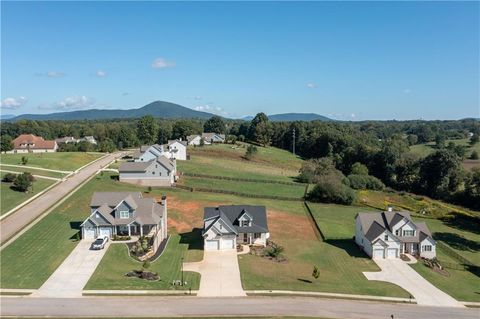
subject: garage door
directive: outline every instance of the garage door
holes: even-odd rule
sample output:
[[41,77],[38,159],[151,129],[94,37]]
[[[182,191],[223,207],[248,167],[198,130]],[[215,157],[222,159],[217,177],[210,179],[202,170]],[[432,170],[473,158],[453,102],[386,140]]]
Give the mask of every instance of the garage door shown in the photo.
[[397,249],[395,248],[391,248],[387,249],[387,258],[397,258],[398,254],[397,256]]
[[206,240],[205,246],[205,250],[219,250],[219,241],[217,240]]
[[100,237],[107,236],[110,238],[111,236],[111,229],[109,228],[100,228],[99,235]]
[[373,252],[373,258],[384,258],[384,250],[382,249],[375,249]]
[[84,232],[83,233],[84,239],[94,239],[95,237],[95,229],[93,228],[84,228]]
[[223,239],[223,247],[221,248],[226,249],[232,249],[236,248],[234,246],[234,239]]

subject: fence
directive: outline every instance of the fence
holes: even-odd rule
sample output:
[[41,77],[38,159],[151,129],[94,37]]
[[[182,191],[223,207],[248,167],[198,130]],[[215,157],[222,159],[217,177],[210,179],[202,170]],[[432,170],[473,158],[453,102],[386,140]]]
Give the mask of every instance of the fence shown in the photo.
[[320,228],[317,222],[314,217],[312,212],[307,202],[305,201],[304,200],[304,204],[307,210],[308,214],[307,214],[311,223],[314,227],[315,234],[316,234],[318,239],[322,241],[325,241],[325,237]]
[[236,181],[251,182],[261,183],[278,184],[288,185],[295,186],[303,186],[302,184],[298,183],[282,181],[270,180],[255,179],[245,178],[230,177],[224,176],[220,176],[204,174],[182,172],[183,177],[184,176],[197,177],[213,179],[226,180]]
[[303,201],[303,198],[299,197],[289,197],[279,196],[267,195],[251,194],[233,191],[206,188],[196,187],[191,187],[177,184],[175,187],[193,192],[195,191],[202,192],[216,193],[223,194],[234,195],[244,197],[254,198],[267,199],[272,199],[288,201]]

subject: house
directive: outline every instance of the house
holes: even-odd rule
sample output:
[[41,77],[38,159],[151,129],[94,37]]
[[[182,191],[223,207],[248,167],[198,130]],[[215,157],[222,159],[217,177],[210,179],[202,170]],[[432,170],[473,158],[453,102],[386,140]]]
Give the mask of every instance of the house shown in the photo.
[[22,134],[16,138],[12,141],[13,145],[13,150],[6,153],[26,153],[33,152],[31,153],[50,152],[55,152],[58,148],[58,143],[54,140],[45,140],[41,137],[30,134]]
[[202,234],[204,238],[204,250],[220,250],[235,249],[238,244],[244,244],[266,246],[267,240],[270,236],[267,223],[267,216],[265,206],[233,205],[228,206],[208,207],[204,208],[204,228]]
[[176,164],[175,160],[171,160],[162,155],[153,160],[144,162],[140,161],[126,162],[121,163],[119,167],[119,181],[140,185],[149,186],[170,186],[175,183],[176,169]]
[[204,140],[206,144],[215,143],[225,143],[225,134],[209,133],[202,133],[202,137]]
[[192,145],[199,146],[201,143],[202,137],[199,135],[190,135],[188,136],[187,137],[187,143],[188,145]]
[[163,155],[164,153],[164,149],[163,145],[155,144],[150,146],[144,145],[146,146],[141,146],[139,151],[134,153],[133,156],[135,162],[147,162],[155,160],[158,157]]
[[77,141],[80,142],[85,141],[90,143],[94,145],[97,145],[97,143],[96,139],[92,136],[85,136],[81,138]]
[[431,234],[428,228],[424,222],[413,222],[409,212],[395,212],[390,209],[388,211],[376,213],[358,213],[355,218],[355,228],[356,226],[355,239],[356,243],[372,258],[398,258],[401,254],[406,253],[430,259],[436,257],[436,243]]
[[107,236],[111,238],[115,235],[144,236],[154,236],[156,240],[161,241],[167,237],[167,202],[166,197],[162,197],[161,202],[157,202],[152,198],[143,198],[141,192],[95,192],[92,197],[90,205],[90,216],[80,225],[82,237],[84,239],[92,240],[100,236]]
[[170,155],[169,159],[170,158],[176,159],[179,160],[186,160],[187,158],[186,148],[187,146],[187,141],[177,140],[169,140],[167,145],[166,147],[167,151]]
[[55,139],[55,140],[59,145],[65,143],[65,144],[72,143],[77,143],[78,141],[77,139],[71,136],[66,136],[68,137],[64,137]]

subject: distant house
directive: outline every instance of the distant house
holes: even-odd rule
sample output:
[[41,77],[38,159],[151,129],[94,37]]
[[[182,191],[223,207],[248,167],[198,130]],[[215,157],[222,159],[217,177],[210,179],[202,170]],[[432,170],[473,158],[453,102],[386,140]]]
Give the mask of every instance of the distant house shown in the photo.
[[163,155],[165,151],[163,145],[155,144],[150,146],[145,145],[140,147],[139,151],[134,153],[133,156],[135,162],[146,162],[155,160],[158,157]]
[[45,140],[41,137],[30,134],[22,134],[16,138],[12,141],[13,145],[13,150],[6,153],[26,153],[33,152],[31,153],[50,152],[55,152],[58,148],[58,143],[54,140]]
[[208,144],[219,143],[225,143],[225,134],[209,133],[202,133],[202,137],[207,145],[207,143],[208,141]]
[[94,145],[97,145],[97,143],[96,139],[92,136],[85,136],[81,138],[77,141],[80,142],[85,141],[90,143]]
[[58,145],[63,144],[73,143],[77,143],[78,140],[75,138],[71,136],[66,136],[68,137],[64,137],[55,139]]
[[199,135],[191,135],[187,136],[187,141],[188,145],[193,145],[197,146],[201,144],[201,139],[203,138]]
[[187,155],[186,151],[187,141],[175,140],[169,140],[167,144],[162,145],[156,144],[148,146],[146,145],[140,147],[139,151],[134,152],[133,157],[135,162],[145,162],[154,160],[160,156],[164,156],[169,159],[182,160],[187,160]]
[[268,229],[266,209],[264,206],[234,205],[229,206],[207,207],[204,210],[204,227],[203,231],[204,245],[204,250],[220,250],[235,249],[238,244],[242,244],[266,246],[266,242],[270,235]]
[[171,158],[179,160],[186,160],[187,158],[186,145],[187,147],[187,141],[177,140],[169,140],[167,146],[167,152],[171,154],[169,158]]
[[355,225],[356,229],[355,238],[356,243],[372,258],[398,258],[401,254],[406,253],[419,256],[430,259],[436,257],[436,243],[425,223],[421,222],[413,222],[409,212],[394,212],[390,210],[389,211],[377,213],[358,213],[355,218]]
[[90,215],[81,225],[82,239],[92,240],[100,236],[107,236],[111,239],[114,235],[147,236],[155,237],[155,240],[160,241],[167,237],[167,202],[166,197],[162,197],[161,203],[152,198],[143,198],[141,192],[95,192],[92,197],[90,205]]
[[119,181],[140,185],[151,186],[170,186],[175,183],[176,169],[176,164],[175,160],[171,160],[162,155],[150,161],[137,161],[121,163],[119,167]]

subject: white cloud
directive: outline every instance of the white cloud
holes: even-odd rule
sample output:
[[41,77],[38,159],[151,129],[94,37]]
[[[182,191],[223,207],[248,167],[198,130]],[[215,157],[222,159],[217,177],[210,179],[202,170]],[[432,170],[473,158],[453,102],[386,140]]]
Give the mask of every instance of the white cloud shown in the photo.
[[63,72],[53,71],[48,71],[50,72],[42,73],[36,73],[36,76],[45,77],[56,78],[60,78],[65,76],[67,75]]
[[207,112],[219,115],[227,116],[229,113],[225,111],[220,107],[216,106],[213,106],[209,104],[205,104],[203,105],[199,105],[193,108],[198,111],[200,111]]
[[157,58],[153,61],[151,67],[157,69],[161,69],[173,67],[176,65],[174,61],[169,61],[164,58],[158,57],[160,58]]
[[99,69],[96,73],[96,76],[99,77],[105,77],[107,76],[107,72],[100,70]]
[[305,85],[309,88],[316,88],[317,86],[315,83],[311,82],[309,83],[308,83]]
[[90,107],[94,105],[95,105],[95,100],[92,98],[85,96],[70,96],[72,97],[67,97],[64,99],[58,102],[54,103],[50,105],[46,105],[44,104],[39,106],[40,109],[46,109],[67,110],[71,110],[82,109]]
[[17,98],[6,98],[1,101],[1,108],[4,109],[16,109],[24,105],[27,101],[27,100],[25,97],[21,96]]

